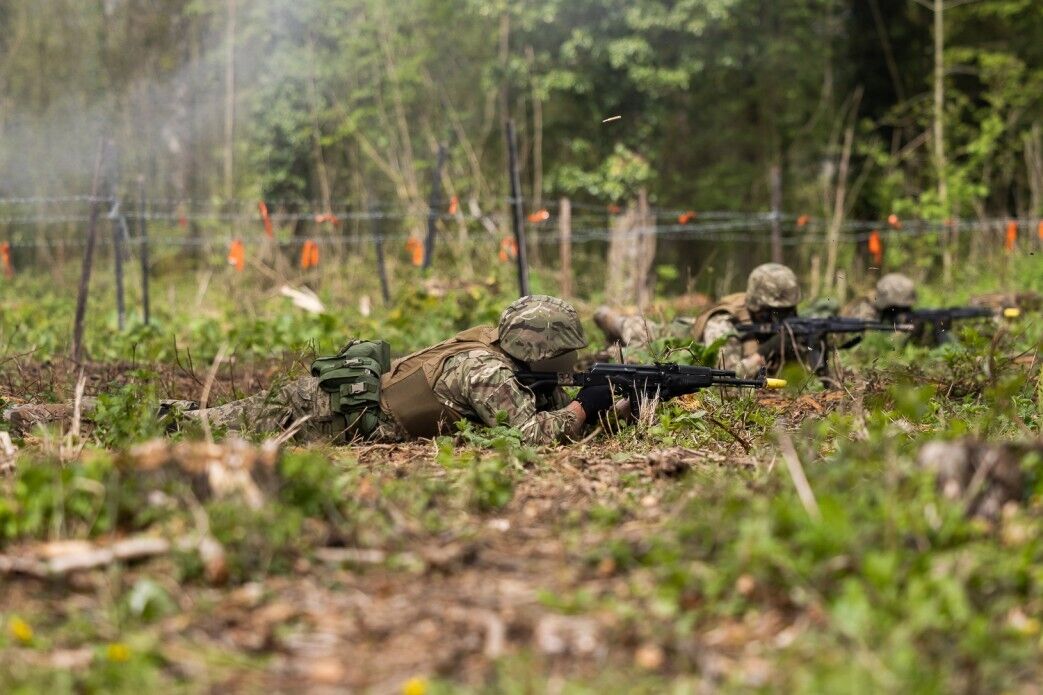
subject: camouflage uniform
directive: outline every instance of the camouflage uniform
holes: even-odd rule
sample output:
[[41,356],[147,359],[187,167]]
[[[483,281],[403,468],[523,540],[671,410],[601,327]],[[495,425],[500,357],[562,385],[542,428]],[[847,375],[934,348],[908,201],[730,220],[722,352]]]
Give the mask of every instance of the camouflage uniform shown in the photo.
[[800,291],[796,276],[788,267],[775,263],[767,263],[757,267],[749,274],[746,293],[731,296],[732,302],[725,301],[699,318],[696,323],[697,330],[701,328],[697,337],[704,345],[710,345],[722,338],[727,338],[717,355],[720,368],[732,370],[741,378],[754,377],[763,365],[772,372],[776,372],[781,367],[781,361],[774,358],[767,360],[756,351],[757,345],[754,340],[740,341],[735,329],[737,324],[750,320],[752,313],[768,310],[794,309],[800,300]]
[[758,361],[751,355],[744,356],[743,346],[736,336],[735,326],[738,322],[735,316],[727,313],[720,313],[707,320],[699,340],[704,345],[711,345],[722,337],[727,339],[721,346],[718,353],[718,366],[723,369],[733,370],[741,378],[750,378],[756,375],[760,368]]
[[[566,438],[577,431],[577,416],[566,408],[570,400],[561,388],[537,394],[520,384],[514,375],[520,367],[514,360],[528,364],[534,369],[553,371],[570,369],[571,365],[554,362],[563,355],[572,354],[586,343],[578,317],[572,306],[557,298],[535,295],[515,301],[503,312],[498,329],[500,351],[480,348],[453,355],[446,360],[432,388],[435,397],[453,413],[481,424],[495,427],[500,413],[504,414],[506,424],[519,430],[525,443],[547,444]],[[336,435],[326,427],[331,415],[329,395],[320,388],[318,379],[310,376],[298,379],[270,392],[206,410],[211,424],[233,429],[248,428],[257,431],[282,431],[300,418],[310,414],[301,433],[305,439],[320,439]],[[379,428],[368,438],[372,441],[403,441],[410,436],[391,411],[383,411]],[[185,414],[199,419],[198,411]]]
[[595,311],[594,319],[612,343],[616,341],[628,347],[643,347],[658,338],[687,338],[708,346],[723,338],[727,338],[718,352],[718,367],[735,371],[738,377],[750,378],[756,375],[765,362],[756,352],[756,340],[740,341],[735,330],[736,324],[751,320],[748,313],[766,309],[786,309],[795,307],[800,299],[800,291],[795,274],[787,267],[780,264],[769,263],[760,265],[752,271],[748,279],[747,292],[730,295],[695,319],[679,318],[664,326],[648,321],[642,317],[621,315],[604,306]]
[[[560,387],[548,396],[534,397],[533,393],[519,384],[514,374],[514,367],[488,352],[475,350],[449,359],[442,376],[433,388],[438,397],[469,419],[488,426],[496,426],[498,412],[506,413],[507,424],[520,430],[525,441],[532,444],[547,444],[563,438],[574,429],[575,416],[565,408],[569,400]],[[317,378],[306,375],[268,392],[207,409],[206,414],[211,426],[239,431],[270,432],[284,431],[300,418],[310,416],[301,429],[301,439],[319,440],[335,436],[325,425],[330,415],[330,396],[319,387]],[[410,438],[388,413],[382,413],[381,426],[368,440],[384,442],[406,441]],[[183,416],[195,420],[201,419],[202,411],[188,411]]]
[[[560,387],[539,394],[521,385],[515,375],[523,363],[537,371],[569,371],[575,362],[577,350],[587,345],[575,308],[560,299],[536,294],[516,301],[503,312],[497,329],[487,329],[496,339],[493,347],[462,351],[447,358],[431,388],[436,400],[456,416],[495,427],[502,412],[506,424],[520,430],[524,442],[535,445],[555,442],[579,433],[579,417],[566,407],[571,401]],[[207,409],[204,413],[211,427],[265,433],[285,431],[302,418],[306,418],[297,436],[305,440],[336,439],[341,433],[331,431],[331,396],[320,388],[318,377],[305,376],[274,387],[267,392]],[[71,407],[59,404],[48,406],[18,406],[3,413],[17,433],[34,425],[70,418]],[[401,441],[411,437],[393,412],[381,410],[379,427],[367,438],[372,441]],[[184,418],[199,421],[204,411],[180,409]],[[399,364],[413,356],[395,362]]]
[[298,420],[305,417],[309,418],[301,430],[302,439],[319,439],[327,434],[321,425],[331,416],[329,394],[321,390],[315,377],[305,376],[281,385],[275,385],[267,392],[206,409],[189,411],[182,414],[187,419],[200,421],[205,413],[208,422],[213,427],[237,431],[251,431],[261,433],[281,432],[289,428]]
[[907,309],[913,307],[917,300],[915,284],[909,277],[899,273],[889,273],[880,278],[877,283],[874,291],[850,303],[841,310],[840,315],[846,317],[857,318],[869,321],[877,321],[881,320],[883,312],[889,309]]
[[595,311],[594,320],[611,344],[617,342],[626,347],[637,349],[646,347],[656,340],[667,338],[684,339],[692,339],[693,318],[678,317],[665,325],[652,321],[641,315],[628,315],[617,312],[606,306],[601,306]]

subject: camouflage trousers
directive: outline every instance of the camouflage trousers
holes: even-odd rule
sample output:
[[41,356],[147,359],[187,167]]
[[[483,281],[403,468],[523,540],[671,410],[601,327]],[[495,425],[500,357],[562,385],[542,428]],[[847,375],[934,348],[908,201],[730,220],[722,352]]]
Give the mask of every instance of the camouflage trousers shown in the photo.
[[625,315],[602,307],[594,318],[610,342],[619,342],[626,347],[635,348],[642,348],[659,339],[693,339],[693,328],[694,320],[686,317],[678,317],[665,324],[657,323],[639,315]]
[[[306,376],[272,388],[268,392],[207,409],[205,415],[212,427],[257,434],[285,432],[302,419],[307,417],[294,437],[299,440],[344,443],[356,438],[346,434],[347,426],[344,416],[331,412],[330,396],[319,387],[317,377]],[[395,442],[408,438],[387,413],[380,412],[380,424],[374,432],[365,437],[365,441]],[[201,420],[205,411],[196,411],[183,413],[188,419]]]

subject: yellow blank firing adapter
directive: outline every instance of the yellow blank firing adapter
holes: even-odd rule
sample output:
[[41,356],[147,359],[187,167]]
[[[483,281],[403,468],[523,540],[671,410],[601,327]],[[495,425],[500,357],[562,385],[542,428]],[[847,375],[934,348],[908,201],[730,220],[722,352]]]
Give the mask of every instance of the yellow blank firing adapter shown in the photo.
[[765,387],[769,389],[781,389],[786,387],[787,383],[786,379],[772,378],[767,378],[765,381]]
[[1002,310],[1002,316],[1009,319],[1018,318],[1021,312],[1019,308],[1011,307],[1007,307]]

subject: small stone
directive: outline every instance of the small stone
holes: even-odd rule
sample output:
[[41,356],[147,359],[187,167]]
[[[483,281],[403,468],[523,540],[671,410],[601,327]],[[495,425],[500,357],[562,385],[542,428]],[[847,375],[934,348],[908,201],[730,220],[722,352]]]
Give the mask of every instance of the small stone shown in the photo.
[[330,685],[335,684],[343,680],[345,673],[344,668],[339,658],[333,657],[323,657],[312,662],[307,668],[307,675],[309,680],[314,683],[325,684]]
[[665,657],[664,650],[658,645],[649,643],[641,646],[635,651],[634,658],[634,663],[640,668],[651,671],[660,669],[664,663]]
[[735,587],[738,592],[743,596],[748,596],[753,592],[756,587],[756,583],[753,577],[748,574],[743,574],[737,579]]

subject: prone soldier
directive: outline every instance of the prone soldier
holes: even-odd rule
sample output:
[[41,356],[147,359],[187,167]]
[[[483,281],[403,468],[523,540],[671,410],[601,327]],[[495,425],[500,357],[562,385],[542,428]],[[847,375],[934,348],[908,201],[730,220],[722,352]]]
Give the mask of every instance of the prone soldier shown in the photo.
[[953,341],[952,324],[954,320],[992,318],[1015,318],[1021,313],[1018,308],[1009,304],[998,306],[974,306],[933,309],[916,308],[917,298],[915,283],[906,275],[899,273],[889,273],[880,278],[876,285],[875,292],[868,296],[857,299],[843,309],[840,315],[897,325],[902,324],[911,326],[910,340],[913,344],[925,347],[933,347]]
[[797,279],[791,268],[775,263],[767,263],[757,267],[749,274],[746,291],[725,296],[715,305],[694,319],[680,318],[665,326],[650,322],[639,316],[625,316],[601,306],[595,313],[595,321],[609,339],[631,347],[643,347],[656,339],[665,337],[688,338],[705,345],[711,345],[721,338],[726,339],[718,354],[718,363],[721,368],[735,371],[738,376],[749,378],[765,367],[769,373],[776,373],[782,366],[781,342],[774,337],[761,341],[754,337],[740,339],[734,327],[742,323],[775,323],[796,315],[801,294]]
[[[519,299],[507,307],[496,326],[481,326],[463,331],[450,339],[395,361],[386,373],[372,375],[379,386],[373,385],[367,401],[365,379],[347,386],[353,394],[361,386],[359,397],[343,399],[340,384],[331,384],[319,374],[298,378],[268,392],[203,410],[186,409],[182,414],[191,420],[206,417],[210,424],[231,430],[278,432],[300,423],[302,439],[393,441],[448,432],[457,420],[467,419],[490,426],[504,423],[518,429],[527,444],[544,444],[576,437],[586,425],[617,403],[608,385],[585,385],[571,401],[560,387],[535,391],[522,385],[515,376],[520,371],[569,372],[587,343],[576,309],[561,299],[537,294]],[[71,407],[29,405],[12,408],[3,413],[16,431],[24,431],[33,425],[70,418]],[[350,407],[334,409],[334,397],[361,406],[353,416]]]

